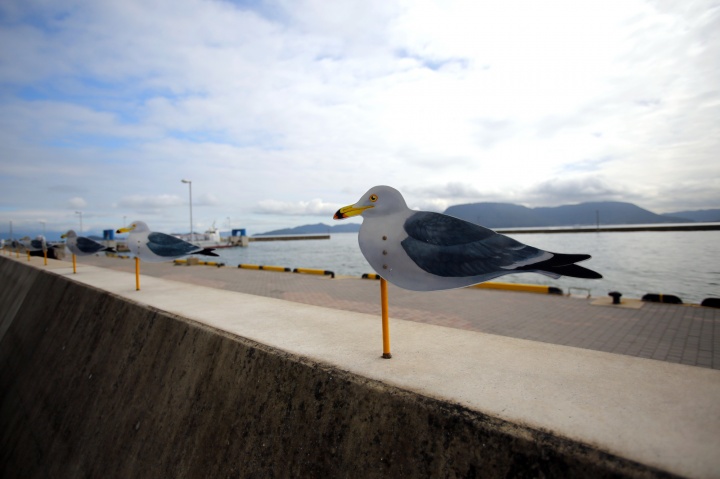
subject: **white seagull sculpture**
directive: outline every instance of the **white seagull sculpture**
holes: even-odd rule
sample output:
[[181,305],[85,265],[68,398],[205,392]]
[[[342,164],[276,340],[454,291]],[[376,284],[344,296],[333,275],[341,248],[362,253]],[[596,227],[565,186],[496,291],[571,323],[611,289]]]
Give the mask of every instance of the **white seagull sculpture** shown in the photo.
[[112,248],[104,245],[90,238],[82,236],[78,236],[74,230],[70,230],[61,236],[61,238],[66,239],[66,245],[72,254],[79,256],[85,256],[95,254],[101,252],[110,252],[112,253],[117,252]]
[[487,281],[506,274],[529,272],[539,273],[555,278],[562,276],[592,279],[603,278],[599,273],[575,264],[590,258],[588,254],[558,254],[532,247],[478,225],[448,215],[409,209],[399,191],[389,186],[374,186],[355,204],[341,208],[334,214],[334,219],[341,219],[362,214],[364,220],[359,233],[359,246],[364,256],[375,271],[386,280],[402,288],[418,291],[427,291],[459,288]]
[[130,233],[127,239],[127,244],[131,253],[143,261],[150,262],[164,262],[169,261],[193,254],[198,254],[210,256],[219,256],[210,249],[200,247],[170,235],[158,232],[151,232],[147,224],[141,221],[135,221],[130,226],[118,229],[116,233]]
[[47,250],[47,243],[45,237],[42,235],[38,235],[35,239],[21,240],[21,244],[25,247],[26,251],[30,252],[39,251],[43,251]]

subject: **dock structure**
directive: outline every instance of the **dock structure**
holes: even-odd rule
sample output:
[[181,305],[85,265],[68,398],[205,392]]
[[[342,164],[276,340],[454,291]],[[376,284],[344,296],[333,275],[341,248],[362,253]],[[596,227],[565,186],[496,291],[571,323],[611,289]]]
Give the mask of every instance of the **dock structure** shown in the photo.
[[[148,265],[143,291],[134,291],[127,262],[94,257],[74,274],[68,262],[0,258],[0,304],[4,312],[0,324],[1,443],[6,465],[22,477],[116,474],[120,477],[235,476],[344,477],[363,471],[364,477],[511,476],[582,477],[713,477],[720,468],[720,376],[716,334],[720,313],[718,309],[662,304],[620,304],[557,296],[474,289],[415,294],[391,287],[391,316],[394,338],[393,360],[380,359],[378,345],[380,324],[376,282],[229,268],[176,268],[171,265]],[[652,351],[670,348],[663,360],[647,359]],[[689,366],[709,352],[709,366]]]
[[641,232],[694,231],[715,231],[720,230],[720,222],[714,223],[698,223],[676,224],[659,224],[637,225],[605,225],[589,226],[585,225],[576,227],[552,227],[530,228],[495,228],[496,231],[503,234],[538,234],[573,233]]

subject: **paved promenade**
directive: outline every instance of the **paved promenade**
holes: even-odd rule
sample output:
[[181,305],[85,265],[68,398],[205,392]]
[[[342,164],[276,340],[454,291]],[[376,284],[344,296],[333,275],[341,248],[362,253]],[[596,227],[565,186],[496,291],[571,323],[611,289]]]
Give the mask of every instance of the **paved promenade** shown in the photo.
[[[53,362],[70,343],[83,345],[63,390],[74,389],[88,371],[88,381],[107,381],[98,390],[111,395],[114,385],[141,353],[151,363],[137,362],[135,379],[125,383],[144,406],[143,387],[175,385],[176,379],[189,376],[192,384],[149,397],[193,397],[197,384],[218,381],[224,389],[247,379],[245,366],[232,366],[234,358],[250,356],[217,348],[225,332],[241,344],[272,352],[281,362],[243,387],[257,386],[259,380],[291,385],[289,396],[294,396],[296,375],[288,375],[283,365],[302,364],[335,385],[344,383],[347,375],[390,388],[387,400],[401,392],[435,400],[465,408],[481,422],[499,419],[506,437],[561,441],[571,454],[603,461],[619,457],[649,467],[646,478],[665,472],[691,478],[718,477],[720,441],[720,371],[698,366],[707,335],[714,335],[719,311],[705,308],[630,303],[624,307],[592,304],[595,300],[473,289],[417,294],[389,287],[393,360],[380,359],[381,341],[377,281],[210,267],[144,263],[140,291],[135,290],[134,261],[114,258],[81,258],[75,275],[69,261],[50,261],[44,267],[41,258],[32,258],[28,269],[9,264],[28,260],[19,258],[3,261],[6,323],[9,327],[18,318],[38,325],[32,330],[43,336]],[[400,409],[391,416],[401,418],[394,430],[406,430],[408,409]],[[310,396],[323,403],[317,378],[309,379]],[[324,409],[351,418],[357,409],[332,406]],[[134,316],[148,310],[157,312],[139,323]],[[639,358],[645,349],[663,360]],[[201,334],[202,325],[223,334]],[[711,339],[709,367],[717,349]],[[492,454],[482,438],[477,448]],[[91,288],[74,287],[58,276]],[[178,316],[173,321],[160,321],[166,314]],[[54,308],[58,310],[60,323],[53,323]],[[3,344],[13,344],[13,335],[5,337]],[[390,443],[394,445],[407,438],[397,436]],[[160,409],[174,403],[163,398]],[[39,384],[32,374],[25,383]],[[224,402],[234,412],[236,401]],[[187,321],[196,322],[199,327],[187,328]],[[679,359],[670,359],[676,345]],[[355,428],[366,428],[367,422],[355,423]],[[425,425],[429,418],[420,414],[419,419]],[[133,415],[127,425],[139,424]],[[8,335],[24,328],[19,324]],[[44,268],[52,274],[37,274]]]
[[[720,309],[695,306],[657,304],[623,299],[626,305],[612,306],[608,298],[581,298],[495,290],[465,289],[426,293],[412,292],[389,285],[389,307],[392,334],[392,319],[396,318],[511,337],[715,369],[720,369]],[[141,277],[147,275],[178,281],[343,310],[380,315],[379,281],[354,278],[331,278],[311,275],[239,269],[234,267],[188,266],[141,263]],[[105,257],[83,257],[78,259],[78,269],[85,264],[130,272],[134,271],[133,260]]]

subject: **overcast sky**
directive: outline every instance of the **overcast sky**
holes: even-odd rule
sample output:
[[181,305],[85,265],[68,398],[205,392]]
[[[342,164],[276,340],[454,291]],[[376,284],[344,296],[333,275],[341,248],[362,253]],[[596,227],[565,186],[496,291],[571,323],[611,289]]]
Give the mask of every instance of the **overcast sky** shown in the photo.
[[543,206],[603,200],[629,201],[658,213],[720,207],[720,5],[715,1],[497,1],[279,0],[275,1],[175,0],[1,0],[0,5],[0,236],[6,236],[10,220],[15,229],[78,229],[81,211],[85,232],[120,227],[124,221],[143,220],[157,231],[186,232],[189,228],[188,187],[181,179],[192,180],[194,229],[244,227],[252,234],[282,227],[331,221],[336,208],[355,202],[368,188],[381,183],[399,188],[411,207],[439,211],[458,203],[494,201]]

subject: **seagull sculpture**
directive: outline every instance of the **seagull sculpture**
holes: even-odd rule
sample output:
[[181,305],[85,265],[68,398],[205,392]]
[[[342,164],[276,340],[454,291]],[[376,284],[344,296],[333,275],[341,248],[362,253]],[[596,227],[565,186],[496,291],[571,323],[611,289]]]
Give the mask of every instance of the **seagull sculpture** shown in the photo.
[[71,252],[73,254],[77,256],[85,256],[103,252],[108,252],[115,253],[116,251],[112,248],[104,245],[92,239],[82,236],[78,236],[74,230],[70,230],[61,236],[61,238],[66,239],[66,246]]
[[589,259],[588,254],[562,254],[545,251],[525,244],[481,226],[448,215],[409,209],[399,191],[389,186],[374,186],[355,204],[341,208],[334,214],[334,219],[342,219],[362,214],[364,220],[359,233],[359,246],[364,256],[376,272],[386,280],[402,288],[418,291],[444,290],[468,286],[490,280],[506,274],[533,272],[556,278],[563,276],[591,279],[603,278],[600,274],[575,263]]
[[21,243],[24,247],[27,252],[43,251],[47,249],[47,244],[44,235],[39,235],[34,239],[21,240]]
[[158,232],[151,232],[147,224],[141,221],[135,221],[128,227],[118,229],[116,233],[130,233],[127,240],[127,244],[130,251],[133,255],[144,261],[151,262],[163,262],[172,260],[193,254],[197,254],[209,256],[219,256],[211,249],[203,248],[190,243],[170,235]]

